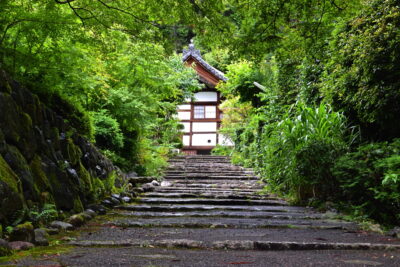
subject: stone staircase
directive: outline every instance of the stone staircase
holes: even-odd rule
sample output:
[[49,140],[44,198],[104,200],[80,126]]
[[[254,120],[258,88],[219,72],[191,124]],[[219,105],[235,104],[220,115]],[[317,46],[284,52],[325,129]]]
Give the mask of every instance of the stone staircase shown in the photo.
[[193,248],[207,250],[217,250],[221,249],[236,250],[367,250],[400,249],[398,240],[360,230],[357,224],[336,219],[325,213],[319,213],[307,208],[291,206],[285,201],[271,195],[263,195],[259,193],[264,186],[250,169],[232,165],[226,156],[197,156],[180,156],[170,160],[170,165],[160,186],[155,187],[154,191],[143,193],[136,203],[119,206],[110,214],[114,217],[103,228],[94,234],[81,236],[73,245],[90,247],[95,246],[125,246],[159,248]]
[[[283,200],[274,196],[260,194],[263,185],[251,170],[231,165],[227,157],[207,156],[180,156],[170,160],[170,165],[160,186],[155,186],[153,191],[145,192],[133,203],[118,206],[88,225],[82,227],[80,237],[68,243],[75,248],[72,251],[57,258],[58,266],[197,266],[205,267],[241,265],[262,267],[267,266],[400,266],[400,243],[398,239],[361,230],[357,224],[336,219],[333,213],[320,213],[308,208],[292,206]],[[24,266],[41,266],[46,262],[28,260]]]

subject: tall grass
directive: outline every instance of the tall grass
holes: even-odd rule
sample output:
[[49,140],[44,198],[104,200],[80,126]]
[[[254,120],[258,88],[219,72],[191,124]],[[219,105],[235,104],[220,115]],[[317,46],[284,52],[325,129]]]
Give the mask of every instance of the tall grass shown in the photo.
[[[264,126],[259,146],[259,152],[262,158],[258,167],[269,187],[274,191],[289,195],[297,203],[313,197],[327,199],[337,188],[334,177],[331,172],[334,161],[348,149],[349,143],[353,142],[357,136],[356,131],[349,131],[345,116],[341,113],[335,112],[327,104],[322,104],[318,107],[308,107],[301,103],[297,103],[284,117],[281,121]],[[345,136],[350,136],[350,139],[345,139]]]

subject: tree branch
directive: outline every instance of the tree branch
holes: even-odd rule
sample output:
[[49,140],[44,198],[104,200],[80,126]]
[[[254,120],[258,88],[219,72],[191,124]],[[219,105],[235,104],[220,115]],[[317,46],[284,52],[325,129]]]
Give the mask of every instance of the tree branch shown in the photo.
[[345,9],[341,7],[340,7],[336,4],[334,0],[330,0],[330,3],[340,11],[343,11]]
[[75,1],[76,0],[65,0],[63,1],[59,0],[55,0],[56,3],[61,4],[67,4],[68,2],[68,4]]
[[153,21],[146,20],[141,18],[130,12],[126,10],[116,7],[110,5],[101,0],[96,0],[104,6],[109,9],[115,10],[119,12],[123,13],[132,17],[136,20],[143,23],[147,23],[150,24],[155,27],[160,28],[161,28],[161,25]]

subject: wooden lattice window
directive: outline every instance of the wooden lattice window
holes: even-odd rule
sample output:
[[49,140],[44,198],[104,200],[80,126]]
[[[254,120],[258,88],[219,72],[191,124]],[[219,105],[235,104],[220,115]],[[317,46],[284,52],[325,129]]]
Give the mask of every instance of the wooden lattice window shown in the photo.
[[204,119],[205,117],[205,106],[194,106],[194,118],[197,119]]

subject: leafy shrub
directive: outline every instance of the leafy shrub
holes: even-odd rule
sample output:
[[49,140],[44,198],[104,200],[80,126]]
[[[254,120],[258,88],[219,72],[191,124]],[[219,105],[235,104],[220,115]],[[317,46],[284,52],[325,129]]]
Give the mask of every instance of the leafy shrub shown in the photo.
[[360,124],[362,132],[364,138],[370,140],[388,140],[399,137],[400,123],[392,123],[397,119],[400,112],[400,89],[400,81],[398,77],[400,69],[400,33],[399,29],[400,23],[399,0],[377,0],[371,2],[358,17],[354,18],[345,24],[338,27],[334,33],[336,37],[331,44],[331,55],[326,67],[325,75],[322,81],[322,92],[337,109],[342,109],[353,124]]
[[40,210],[39,208],[35,206],[31,208],[28,212],[28,216],[29,220],[33,222],[34,225],[38,226],[47,224],[54,220],[58,218],[58,212],[56,206],[53,204],[44,204],[42,208]]
[[96,143],[100,148],[105,149],[116,151],[120,150],[124,144],[124,138],[119,126],[119,124],[116,119],[113,118],[108,112],[104,110],[100,110],[99,112],[92,112],[93,116],[95,131],[95,137]]
[[346,118],[340,113],[332,111],[330,107],[323,104],[316,108],[307,107],[303,104],[298,104],[297,109],[296,116],[287,115],[283,120],[274,124],[269,124],[264,127],[259,147],[261,156],[258,167],[269,186],[274,190],[289,195],[297,202],[306,200],[310,198],[328,199],[336,189],[336,184],[330,171],[336,158],[345,152],[348,147],[348,142],[345,141],[345,136],[348,132]]
[[233,151],[232,147],[226,146],[217,145],[211,152],[213,156],[214,155],[229,156],[232,154],[232,149]]
[[238,63],[234,64],[228,66],[228,74],[229,82],[224,84],[221,83],[219,88],[224,94],[229,95],[227,94],[239,95],[242,102],[250,101],[254,107],[261,106],[261,102],[258,94],[262,92],[261,89],[254,85],[254,81],[262,81],[263,77],[262,73],[250,63],[246,61],[243,61]]
[[391,143],[386,142],[378,143],[373,143],[359,146],[355,152],[347,153],[338,159],[333,169],[333,173],[340,184],[341,193],[338,198],[347,204],[351,204],[355,210],[376,220],[383,223],[398,223],[400,216],[400,139],[397,139]]

